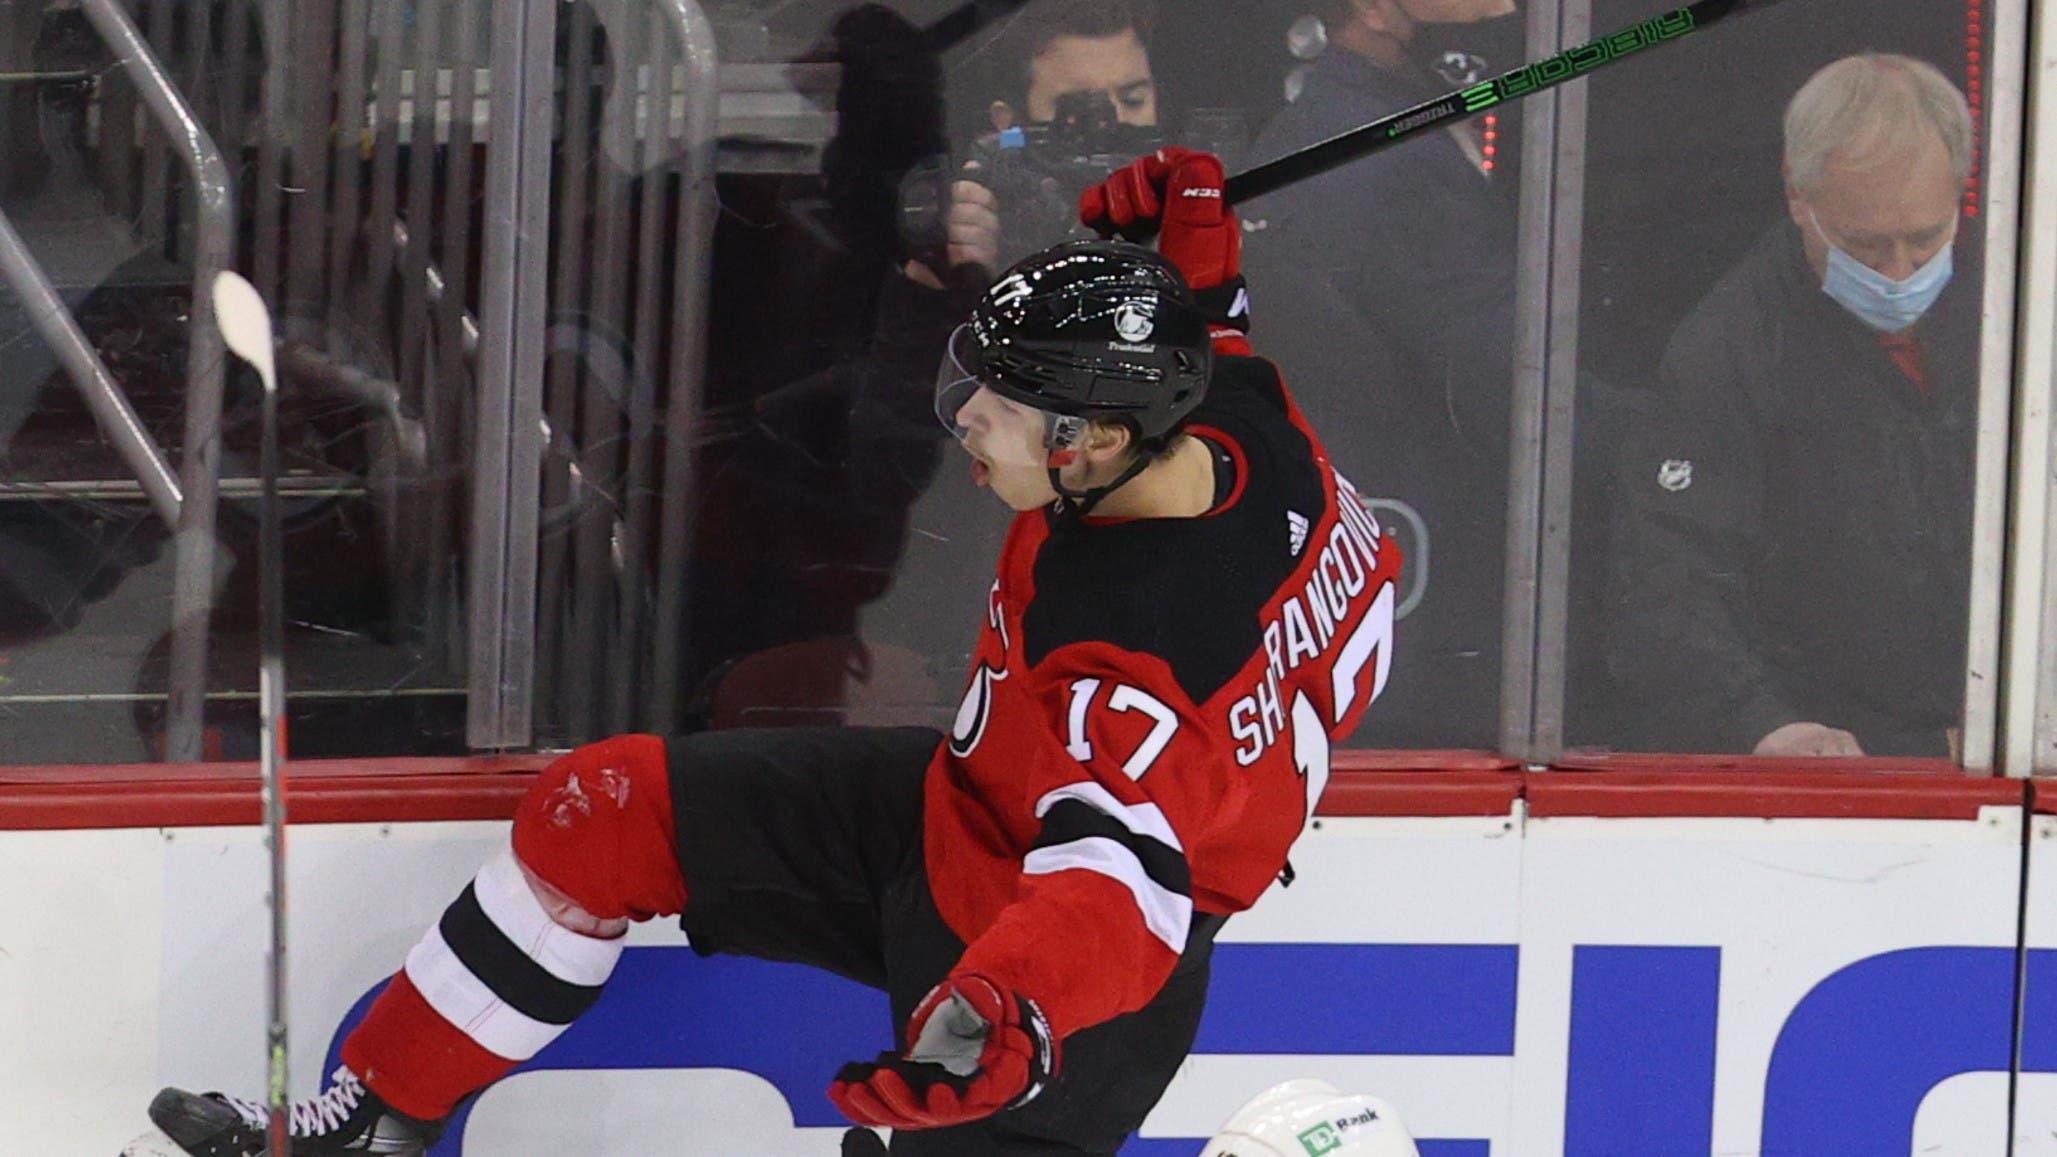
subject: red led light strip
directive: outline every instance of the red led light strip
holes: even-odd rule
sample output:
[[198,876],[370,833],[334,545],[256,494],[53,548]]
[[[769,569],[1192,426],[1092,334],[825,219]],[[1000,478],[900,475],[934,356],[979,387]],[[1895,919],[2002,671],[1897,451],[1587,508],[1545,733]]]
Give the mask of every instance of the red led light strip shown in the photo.
[[1964,192],[1964,214],[1975,219],[1980,214],[1982,191],[1982,154],[1985,121],[1984,80],[1985,0],[1966,0],[1965,70],[1965,91],[1970,110],[1973,128],[1972,161]]

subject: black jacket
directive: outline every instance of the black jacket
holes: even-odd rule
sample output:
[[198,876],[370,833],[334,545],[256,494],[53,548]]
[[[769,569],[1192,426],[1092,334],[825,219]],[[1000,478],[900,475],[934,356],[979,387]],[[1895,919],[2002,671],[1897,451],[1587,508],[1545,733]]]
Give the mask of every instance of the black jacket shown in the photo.
[[1934,308],[1911,332],[1923,346],[1929,386],[1925,393],[1893,363],[1879,336],[1823,294],[1792,227],[1781,222],[1712,290],[1672,337],[1651,406],[1631,422],[1617,472],[1610,665],[1649,732],[1640,739],[1665,750],[1745,752],[1780,725],[1805,720],[1853,731],[1869,754],[1946,755],[1946,730],[1958,726],[1963,692],[1971,535],[1980,297],[1979,271],[1960,236],[1957,274]]
[[[1360,742],[1393,747],[1492,747],[1497,745],[1516,255],[1514,150],[1502,149],[1500,172],[1488,180],[1449,133],[1431,133],[1239,207],[1252,229],[1248,246],[1257,346],[1276,360],[1338,467],[1368,497],[1404,502],[1426,524],[1427,542],[1417,542],[1408,521],[1380,515],[1405,545],[1413,581],[1426,572],[1424,599],[1402,626],[1390,691],[1359,733]],[[1315,64],[1300,97],[1267,126],[1253,152],[1268,159],[1351,129],[1433,96],[1437,82],[1386,68],[1338,47]]]
[[[1266,275],[1322,274],[1395,360],[1407,379],[1384,388],[1410,392],[1447,427],[1454,441],[1476,453],[1504,485],[1513,359],[1517,185],[1509,165],[1515,156],[1503,150],[1495,177],[1483,176],[1449,133],[1439,131],[1288,187],[1239,210],[1258,227],[1249,246],[1254,260],[1290,266]],[[1301,96],[1266,127],[1253,150],[1261,158],[1277,157],[1437,96],[1441,82],[1393,71],[1354,53],[1335,48],[1313,66]],[[1277,309],[1293,309],[1299,302],[1252,276]],[[1346,431],[1323,431],[1330,441],[1341,441]]]

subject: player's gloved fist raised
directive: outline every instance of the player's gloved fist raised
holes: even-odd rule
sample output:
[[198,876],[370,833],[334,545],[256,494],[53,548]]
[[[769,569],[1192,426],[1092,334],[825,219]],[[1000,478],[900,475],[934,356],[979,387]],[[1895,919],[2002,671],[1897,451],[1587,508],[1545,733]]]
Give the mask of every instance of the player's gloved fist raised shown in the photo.
[[906,1053],[883,1052],[874,1062],[845,1065],[827,1092],[840,1110],[858,1124],[897,1129],[937,1128],[976,1120],[1029,1102],[1049,1084],[1057,1067],[1057,1042],[1049,1024],[1034,1002],[1004,990],[981,975],[951,977],[928,994],[909,1019]]
[[1103,235],[1144,243],[1161,233],[1158,250],[1184,273],[1193,289],[1200,291],[1220,286],[1240,276],[1242,230],[1225,198],[1225,171],[1221,160],[1210,153],[1168,146],[1121,169],[1080,196],[1080,222]]

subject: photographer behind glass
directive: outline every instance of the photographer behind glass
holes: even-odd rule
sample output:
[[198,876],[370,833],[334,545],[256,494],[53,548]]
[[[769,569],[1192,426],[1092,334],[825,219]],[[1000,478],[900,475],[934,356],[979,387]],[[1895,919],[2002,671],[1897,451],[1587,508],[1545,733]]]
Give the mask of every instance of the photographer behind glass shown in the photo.
[[903,188],[903,236],[912,258],[904,268],[909,279],[930,288],[979,283],[1015,259],[1066,238],[1074,226],[1079,194],[1114,170],[1163,143],[1158,132],[1158,94],[1147,46],[1154,6],[1147,0],[1040,0],[1007,21],[961,65],[981,81],[978,136],[963,157],[937,161],[912,175]]

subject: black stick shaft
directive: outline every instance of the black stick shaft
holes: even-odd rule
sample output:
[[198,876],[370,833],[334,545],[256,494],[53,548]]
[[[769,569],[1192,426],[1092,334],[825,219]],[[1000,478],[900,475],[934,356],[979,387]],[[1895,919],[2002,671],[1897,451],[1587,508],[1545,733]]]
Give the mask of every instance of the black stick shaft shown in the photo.
[[1440,129],[1494,107],[1586,75],[1606,65],[1705,28],[1736,12],[1767,7],[1778,0],[1699,0],[1693,4],[1644,21],[1600,39],[1402,111],[1230,177],[1226,183],[1226,200],[1235,205],[1338,167],[1427,132]]

